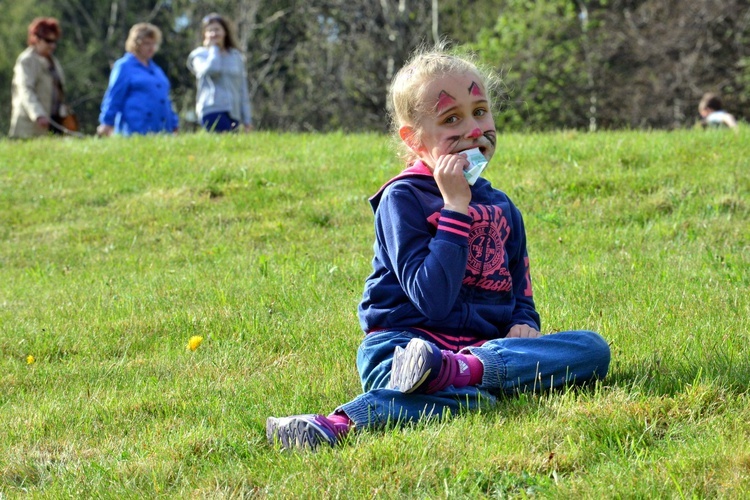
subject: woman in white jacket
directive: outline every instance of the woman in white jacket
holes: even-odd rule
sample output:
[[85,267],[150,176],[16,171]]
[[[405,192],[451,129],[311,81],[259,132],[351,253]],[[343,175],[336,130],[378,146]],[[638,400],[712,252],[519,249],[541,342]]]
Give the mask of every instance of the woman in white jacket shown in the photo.
[[188,57],[187,66],[196,77],[197,81],[196,111],[202,125],[207,131],[216,132],[234,131],[242,125],[242,129],[247,132],[253,129],[244,57],[237,45],[228,21],[218,14],[210,14],[202,20],[203,45],[193,50]]
[[13,138],[32,138],[60,132],[53,125],[59,125],[70,112],[65,105],[63,91],[65,80],[63,70],[57,58],[53,55],[61,35],[60,25],[57,19],[48,17],[34,19],[28,28],[27,48],[17,58],[14,68],[12,84],[12,101],[11,124],[9,136]]

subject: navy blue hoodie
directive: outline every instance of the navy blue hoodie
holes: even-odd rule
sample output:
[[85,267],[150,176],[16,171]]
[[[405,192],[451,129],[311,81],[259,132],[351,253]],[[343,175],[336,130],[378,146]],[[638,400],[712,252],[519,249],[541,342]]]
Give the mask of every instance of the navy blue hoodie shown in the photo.
[[512,325],[525,324],[540,330],[540,320],[533,300],[524,226],[521,214],[506,195],[481,178],[471,188],[472,198],[467,215],[444,209],[442,196],[431,172],[421,161],[387,182],[370,200],[375,216],[375,235],[373,271],[366,281],[363,298],[359,306],[360,323],[366,333],[387,329],[418,330],[440,339],[440,346],[457,349],[463,346],[480,344],[490,339],[505,337]]

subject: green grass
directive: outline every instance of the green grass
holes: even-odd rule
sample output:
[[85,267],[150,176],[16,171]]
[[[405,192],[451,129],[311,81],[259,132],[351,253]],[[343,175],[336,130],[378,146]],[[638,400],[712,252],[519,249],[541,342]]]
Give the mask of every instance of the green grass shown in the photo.
[[[386,137],[375,135],[303,135],[189,136],[102,140],[98,139],[0,143],[0,496],[133,498],[138,497],[513,497],[576,498],[629,497],[748,497],[750,488],[750,131],[737,134],[690,131],[502,136],[486,176],[520,206],[526,220],[536,299],[545,332],[579,328],[598,330],[611,344],[613,357],[609,378],[595,388],[505,399],[495,409],[401,429],[357,433],[343,446],[314,453],[283,453],[265,444],[265,417],[307,412],[327,412],[361,391],[354,361],[361,334],[355,312],[371,259],[373,232],[368,196],[400,169]],[[206,339],[194,353],[185,348],[193,334]]]

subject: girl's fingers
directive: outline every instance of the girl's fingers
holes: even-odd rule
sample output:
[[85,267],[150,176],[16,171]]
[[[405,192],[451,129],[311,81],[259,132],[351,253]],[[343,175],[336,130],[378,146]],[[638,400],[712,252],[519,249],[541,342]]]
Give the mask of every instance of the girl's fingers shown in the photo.
[[437,160],[436,171],[438,170],[455,175],[459,173],[463,175],[464,170],[468,165],[468,160],[462,155],[451,154],[449,155],[443,155]]

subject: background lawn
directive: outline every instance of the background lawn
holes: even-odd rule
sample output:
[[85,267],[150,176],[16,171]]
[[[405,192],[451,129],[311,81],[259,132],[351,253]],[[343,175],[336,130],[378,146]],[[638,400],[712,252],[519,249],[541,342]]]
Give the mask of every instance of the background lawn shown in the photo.
[[[611,344],[613,359],[609,377],[596,388],[508,398],[491,411],[457,416],[444,422],[358,433],[340,447],[312,453],[284,453],[265,443],[265,417],[331,410],[360,392],[354,357],[362,335],[355,313],[372,255],[373,229],[368,197],[401,169],[388,138],[378,135],[255,134],[239,136],[193,136],[0,142],[0,496],[103,497],[503,497],[748,497],[750,490],[750,131],[741,128],[739,134],[697,131],[503,135],[485,176],[515,200],[527,223],[535,296],[545,332],[579,328],[598,330]],[[185,348],[195,334],[205,339],[195,352]]]

